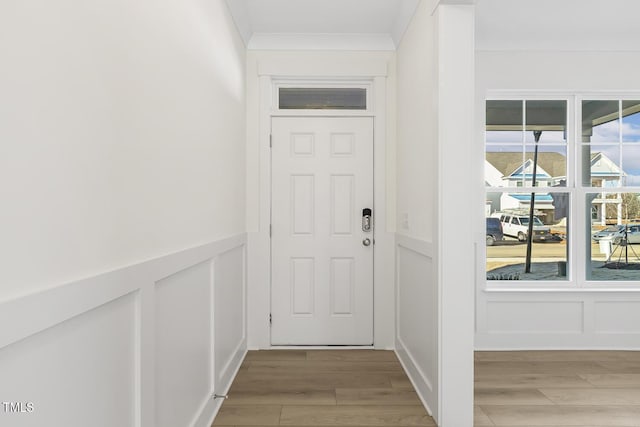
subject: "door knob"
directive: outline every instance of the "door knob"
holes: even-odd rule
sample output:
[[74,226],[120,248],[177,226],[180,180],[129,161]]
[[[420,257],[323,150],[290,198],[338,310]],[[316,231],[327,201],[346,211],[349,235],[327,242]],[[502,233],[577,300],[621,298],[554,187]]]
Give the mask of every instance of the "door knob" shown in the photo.
[[372,241],[368,238],[365,238],[362,242],[364,246],[370,246],[371,242]]

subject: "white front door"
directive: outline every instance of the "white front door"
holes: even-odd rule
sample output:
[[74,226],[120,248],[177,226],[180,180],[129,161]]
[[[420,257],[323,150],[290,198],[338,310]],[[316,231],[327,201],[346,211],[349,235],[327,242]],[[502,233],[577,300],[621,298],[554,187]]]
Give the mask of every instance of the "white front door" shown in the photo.
[[291,117],[272,119],[272,232],[271,344],[276,345],[373,345],[373,220],[369,231],[363,230],[363,210],[373,208],[373,119],[368,117]]

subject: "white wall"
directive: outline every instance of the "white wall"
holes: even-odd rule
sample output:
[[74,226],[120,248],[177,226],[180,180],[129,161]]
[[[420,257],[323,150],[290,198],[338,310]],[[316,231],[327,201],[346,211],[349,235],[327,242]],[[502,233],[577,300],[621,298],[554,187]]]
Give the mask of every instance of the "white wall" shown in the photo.
[[213,393],[225,394],[246,350],[245,121],[245,50],[223,1],[94,1],[90,2],[29,0],[5,2],[0,6],[0,170],[0,325],[0,394],[2,401],[33,404],[33,413],[10,413],[0,406],[0,425],[23,426],[209,426],[222,401],[212,399]]
[[431,5],[427,1],[423,1],[418,9],[397,50],[398,95],[397,106],[397,162],[399,166],[397,172],[397,232],[423,240],[432,241],[434,237],[437,205],[433,202],[437,197],[437,137],[438,133],[437,96],[437,71],[436,20],[430,14]]
[[640,28],[636,25],[640,7],[638,2],[626,0],[607,0],[605,4],[600,0],[476,0],[477,45],[480,50],[543,51],[582,51],[586,52],[603,51],[637,51],[637,41],[640,36]]
[[437,258],[435,237],[437,220],[438,170],[438,133],[437,86],[438,82],[437,57],[437,19],[431,15],[432,4],[422,1],[397,50],[397,206],[396,223],[397,227],[396,248],[396,347],[398,355],[428,409],[434,417],[438,417],[438,390],[439,384],[438,361],[438,295]]
[[30,0],[3,2],[0,8],[0,94],[0,193],[3,207],[0,211],[0,299],[21,295],[239,233],[244,232],[244,143],[245,137],[244,48],[223,1],[93,1],[89,2]]
[[[629,325],[637,324],[637,314],[640,307],[640,295],[636,292],[578,290],[524,291],[485,290],[485,281],[481,279],[478,283],[476,299],[476,348],[481,349],[639,349],[640,329]],[[640,93],[640,83],[635,72],[640,66],[640,55],[636,52],[614,51],[625,44],[610,46],[608,52],[602,44],[591,45],[589,41],[595,37],[609,38],[612,27],[604,19],[601,25],[592,27],[592,33],[581,46],[572,41],[573,50],[553,51],[539,48],[534,50],[516,50],[511,44],[505,47],[491,42],[502,38],[493,33],[502,31],[498,26],[480,28],[480,45],[484,50],[477,51],[476,76],[476,122],[474,162],[474,193],[479,194],[484,191],[482,173],[484,162],[483,144],[484,100],[490,91],[534,91],[565,94],[580,93]],[[585,16],[580,22],[595,20],[602,8],[582,5],[574,12]],[[485,276],[484,257],[481,253],[478,258],[477,275],[480,279]],[[481,216],[473,224],[479,232],[485,228],[484,221]],[[622,17],[633,13],[622,8],[615,12]],[[568,20],[572,14],[558,15],[557,20]],[[530,41],[521,40],[520,45],[531,49]],[[603,283],[605,288],[615,287],[615,283]],[[560,49],[565,42],[558,36]],[[517,14],[528,15],[521,8]],[[600,50],[590,50],[590,45]],[[577,24],[576,31],[583,27]],[[637,8],[627,2],[628,7]]]

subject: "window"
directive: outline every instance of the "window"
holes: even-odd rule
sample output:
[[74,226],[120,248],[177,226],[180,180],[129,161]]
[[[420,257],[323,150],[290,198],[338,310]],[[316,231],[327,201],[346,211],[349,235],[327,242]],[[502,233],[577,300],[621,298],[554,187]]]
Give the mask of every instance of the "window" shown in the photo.
[[640,207],[639,194],[637,189],[640,185],[640,101],[615,99],[607,100],[585,99],[580,102],[581,118],[580,138],[582,157],[582,183],[587,189],[585,196],[585,208],[592,212],[590,228],[592,245],[586,245],[587,273],[585,279],[595,281],[624,281],[640,279],[640,234],[635,231],[640,220]]
[[486,209],[487,216],[501,218],[504,238],[493,242],[486,250],[486,269],[489,285],[512,286],[556,286],[602,287],[614,282],[618,286],[637,286],[640,276],[640,101],[629,99],[597,99],[568,96],[563,99],[492,99],[486,101],[485,155]]
[[581,137],[583,156],[583,184],[605,188],[615,188],[625,186],[640,186],[640,101],[626,100],[582,100],[581,105]]
[[301,88],[299,87],[282,87],[278,89],[279,109],[307,109],[316,110],[320,109],[339,110],[367,110],[367,90],[364,88],[334,88],[312,87]]
[[568,219],[567,167],[568,163],[567,122],[567,100],[488,100],[486,104],[485,179],[487,186],[487,198],[490,203],[490,216],[510,218],[510,222],[502,221],[504,239],[487,248],[487,276],[488,280],[567,281],[568,248],[565,241],[568,231]]

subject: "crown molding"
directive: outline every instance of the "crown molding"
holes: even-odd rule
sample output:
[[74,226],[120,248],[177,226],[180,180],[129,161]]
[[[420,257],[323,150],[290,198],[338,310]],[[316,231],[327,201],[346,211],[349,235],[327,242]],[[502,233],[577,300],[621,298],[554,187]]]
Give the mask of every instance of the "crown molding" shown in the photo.
[[279,34],[255,33],[251,38],[247,46],[251,50],[339,50],[372,51],[394,51],[396,46],[391,36],[387,34],[313,34],[309,33],[299,34],[288,33],[284,34]]

